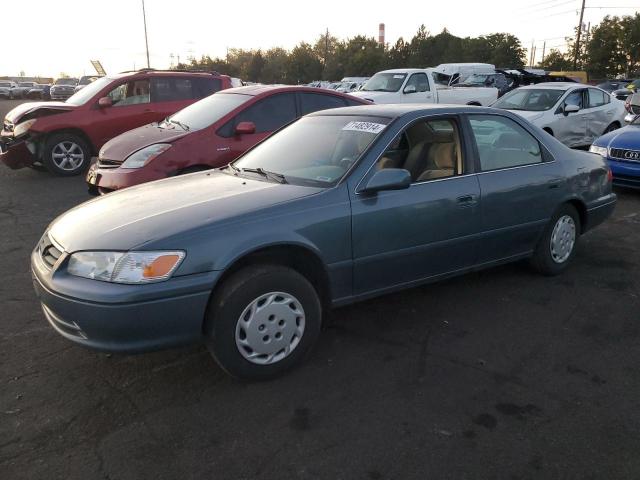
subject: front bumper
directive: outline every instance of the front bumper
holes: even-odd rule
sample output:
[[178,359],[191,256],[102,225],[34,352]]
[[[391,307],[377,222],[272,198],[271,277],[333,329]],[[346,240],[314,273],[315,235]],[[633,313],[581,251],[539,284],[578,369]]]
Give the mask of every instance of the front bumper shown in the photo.
[[74,93],[75,92],[72,91],[68,92],[50,92],[50,96],[52,100],[65,100],[71,97]]
[[169,176],[165,171],[152,167],[153,162],[145,167],[134,169],[127,169],[119,167],[113,168],[101,168],[96,161],[91,166],[88,171],[86,177],[86,181],[88,188],[90,194],[97,195],[105,194],[117,190],[156,180],[167,178]]
[[69,276],[63,269],[50,273],[40,259],[38,251],[34,251],[31,258],[33,283],[45,316],[51,325],[60,335],[77,344],[101,351],[135,353],[186,345],[201,342],[203,338],[202,329],[210,294],[220,272],[212,272],[173,278],[165,282],[143,285],[120,285]]
[[611,169],[613,176],[613,185],[635,188],[640,188],[640,162],[636,162],[628,161],[629,162],[614,160],[609,158],[608,163]]
[[18,169],[30,166],[36,161],[36,157],[28,148],[27,144],[29,137],[27,137],[16,139],[12,137],[0,137],[0,160],[11,169]]

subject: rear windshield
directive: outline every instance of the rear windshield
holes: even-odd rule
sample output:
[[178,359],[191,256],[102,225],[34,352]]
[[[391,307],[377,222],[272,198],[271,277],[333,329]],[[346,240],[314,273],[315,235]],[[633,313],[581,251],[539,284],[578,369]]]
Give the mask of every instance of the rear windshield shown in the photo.
[[492,107],[513,110],[536,111],[545,111],[551,109],[565,92],[563,90],[541,89],[517,89],[508,93],[491,105]]
[[199,130],[208,127],[239,106],[253,98],[252,96],[239,94],[216,93],[188,106],[167,118],[168,121],[179,122],[179,124],[185,125],[189,130]]

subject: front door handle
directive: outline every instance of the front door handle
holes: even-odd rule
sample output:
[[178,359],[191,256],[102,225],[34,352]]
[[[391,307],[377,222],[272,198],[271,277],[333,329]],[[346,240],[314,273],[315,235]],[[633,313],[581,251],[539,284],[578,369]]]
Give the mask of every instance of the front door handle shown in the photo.
[[477,204],[477,197],[474,195],[465,195],[457,197],[457,203],[459,207],[468,207],[473,206]]

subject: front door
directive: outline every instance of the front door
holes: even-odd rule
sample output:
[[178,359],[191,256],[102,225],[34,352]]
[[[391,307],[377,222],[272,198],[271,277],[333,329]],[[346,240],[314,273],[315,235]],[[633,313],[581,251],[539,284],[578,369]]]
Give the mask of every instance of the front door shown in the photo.
[[[443,118],[438,120],[421,120],[406,128],[383,154],[365,177],[363,183],[377,170],[384,168],[404,168],[410,172],[413,182],[408,189],[367,194],[351,191],[352,209],[352,237],[354,268],[354,294],[374,292],[460,270],[473,265],[476,257],[475,236],[480,230],[480,191],[477,177],[470,172],[458,120],[454,118]],[[406,153],[399,158],[398,153],[406,148]]]
[[[554,136],[564,144],[571,147],[585,145],[589,143],[587,132],[588,113],[585,109],[586,93],[586,89],[579,89],[571,92],[560,103],[560,107],[556,110],[555,115],[557,120],[554,127]],[[574,105],[579,107],[579,111],[565,114],[563,110],[563,105]]]
[[564,181],[562,166],[545,152],[537,139],[522,126],[513,120],[500,115],[472,114],[468,118],[476,145],[478,162],[477,168],[482,200],[481,212],[483,233],[479,244],[478,263],[482,264],[518,256],[532,251],[540,234],[559,203]]
[[435,103],[434,96],[430,89],[430,85],[426,73],[419,72],[411,74],[404,87],[402,93],[402,103]]

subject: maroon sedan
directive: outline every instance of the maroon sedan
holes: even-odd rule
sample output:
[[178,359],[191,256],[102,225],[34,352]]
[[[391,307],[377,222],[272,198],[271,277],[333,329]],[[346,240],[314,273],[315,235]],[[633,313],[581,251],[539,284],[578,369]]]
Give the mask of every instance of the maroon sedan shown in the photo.
[[252,86],[228,89],[214,94],[193,104],[157,123],[153,123],[121,134],[105,144],[99,153],[98,161],[90,168],[86,178],[91,194],[101,194],[146,182],[172,176],[226,165],[276,130],[302,116],[315,111],[333,108],[366,104],[370,102],[337,92],[315,88],[282,86]]

